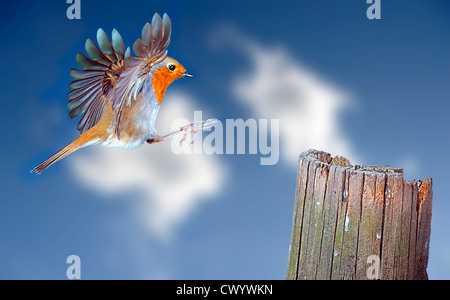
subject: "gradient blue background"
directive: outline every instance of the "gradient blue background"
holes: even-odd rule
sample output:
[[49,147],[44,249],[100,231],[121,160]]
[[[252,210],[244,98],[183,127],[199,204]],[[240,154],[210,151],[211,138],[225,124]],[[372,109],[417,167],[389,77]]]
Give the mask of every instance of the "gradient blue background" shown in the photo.
[[[221,113],[218,118],[251,117],[250,112],[233,100],[229,90],[229,77],[237,71],[244,71],[250,64],[245,58],[231,50],[215,52],[208,49],[206,38],[221,21],[233,24],[264,45],[282,44],[297,57],[328,78],[358,95],[358,109],[346,114],[343,124],[357,151],[363,154],[367,164],[397,164],[405,154],[420,159],[420,168],[412,175],[417,179],[434,178],[434,193],[429,272],[430,279],[450,279],[450,226],[448,193],[449,167],[447,156],[450,151],[448,113],[450,109],[450,2],[443,0],[382,1],[382,20],[372,22],[366,18],[367,5],[364,0],[276,1],[91,1],[82,1],[82,20],[67,20],[65,1],[38,1],[4,2],[0,13],[1,59],[0,65],[2,141],[1,145],[0,256],[0,279],[66,279],[66,257],[75,253],[82,258],[82,279],[137,279],[158,278],[181,279],[281,279],[285,276],[291,227],[296,168],[280,164],[270,167],[259,167],[259,158],[245,155],[222,157],[230,168],[232,176],[222,193],[196,210],[176,233],[174,242],[169,245],[158,242],[135,221],[127,201],[106,201],[79,184],[60,162],[39,178],[28,173],[34,165],[77,136],[76,122],[68,118],[65,107],[71,68],[76,67],[75,54],[83,50],[86,38],[94,38],[97,28],[102,27],[109,33],[114,27],[119,30],[127,45],[131,45],[140,34],[142,26],[157,12],[169,14],[174,25],[169,54],[181,61],[198,78],[194,81],[181,80],[173,84],[201,98],[200,105]],[[129,245],[139,243],[141,251],[150,253],[148,260],[137,259]],[[43,134],[39,127],[42,120],[59,124]],[[157,275],[147,271],[167,269],[171,271]],[[112,253],[107,259],[104,253]]]

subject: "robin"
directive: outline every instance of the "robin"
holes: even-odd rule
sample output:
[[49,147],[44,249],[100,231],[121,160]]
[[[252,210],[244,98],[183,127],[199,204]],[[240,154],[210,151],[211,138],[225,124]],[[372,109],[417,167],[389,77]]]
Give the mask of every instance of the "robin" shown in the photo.
[[[97,32],[98,48],[91,39],[86,40],[85,48],[89,58],[81,53],[77,54],[76,61],[83,70],[72,69],[70,75],[74,79],[69,86],[71,90],[68,94],[68,101],[67,106],[70,111],[69,116],[73,118],[83,114],[77,126],[81,134],[78,138],[30,171],[40,174],[57,161],[79,149],[90,145],[99,144],[108,147],[116,147],[132,149],[140,146],[146,142],[150,144],[159,142],[172,138],[175,134],[170,134],[164,137],[159,136],[155,128],[155,121],[167,87],[175,80],[182,77],[194,77],[176,60],[167,56],[167,48],[170,42],[171,26],[170,18],[165,13],[162,19],[159,14],[154,14],[151,24],[145,24],[142,31],[142,38],[135,41],[133,48],[136,57],[130,56],[130,47],[126,50],[121,36],[115,28],[112,32],[112,42],[101,28]],[[201,126],[191,126],[183,127],[179,131],[183,133],[196,132]]]

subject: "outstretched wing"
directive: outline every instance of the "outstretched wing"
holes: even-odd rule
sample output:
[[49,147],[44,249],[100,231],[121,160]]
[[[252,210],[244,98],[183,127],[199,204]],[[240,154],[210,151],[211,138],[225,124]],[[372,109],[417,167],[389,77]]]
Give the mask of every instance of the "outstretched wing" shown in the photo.
[[122,109],[124,105],[128,105],[133,102],[146,83],[149,78],[149,72],[153,66],[163,61],[167,55],[167,48],[170,42],[171,26],[171,21],[167,14],[164,14],[163,19],[156,13],[153,17],[152,24],[146,23],[142,31],[142,39],[137,39],[132,48],[137,58],[131,57],[125,60],[124,70],[121,75],[113,93],[111,94],[112,108],[118,110],[116,117],[116,125],[115,132],[120,140],[120,124],[122,113]]
[[74,118],[81,114],[84,114],[78,124],[78,130],[83,132],[94,126],[100,118],[107,100],[107,96],[117,81],[124,69],[124,60],[129,57],[130,53],[128,48],[126,52],[122,38],[115,28],[112,33],[112,43],[103,30],[99,29],[97,33],[98,48],[91,39],[87,40],[85,46],[86,52],[90,58],[81,53],[77,54],[76,59],[77,63],[83,70],[72,69],[70,74],[74,79],[69,86],[71,90],[68,95],[69,102],[67,106],[70,110],[69,117]]
[[71,90],[68,95],[69,102],[67,106],[70,110],[69,117],[74,118],[81,114],[84,114],[78,124],[78,130],[83,132],[91,128],[97,123],[101,116],[105,105],[111,100],[113,110],[118,109],[116,116],[116,134],[120,139],[120,132],[119,127],[123,105],[132,103],[140,92],[150,71],[151,67],[165,59],[167,55],[167,47],[170,41],[171,27],[170,19],[165,13],[162,20],[159,14],[154,14],[151,24],[147,23],[142,30],[142,39],[138,39],[134,44],[133,49],[137,57],[130,57],[130,48],[126,52],[122,38],[116,29],[112,31],[112,43],[103,30],[99,29],[97,33],[98,48],[90,38],[85,43],[86,52],[90,58],[81,53],[77,54],[76,61],[83,70],[72,69],[70,73],[74,79],[69,86]]

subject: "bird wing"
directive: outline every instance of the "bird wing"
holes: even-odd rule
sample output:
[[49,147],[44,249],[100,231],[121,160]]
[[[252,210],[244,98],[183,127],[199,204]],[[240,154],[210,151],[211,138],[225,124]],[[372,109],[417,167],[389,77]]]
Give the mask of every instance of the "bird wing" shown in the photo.
[[81,53],[76,54],[76,60],[78,65],[84,70],[72,69],[70,74],[74,80],[69,85],[71,92],[68,93],[68,101],[67,106],[70,110],[69,117],[74,118],[81,114],[84,114],[78,124],[78,130],[83,132],[94,126],[100,118],[104,108],[106,100],[106,96],[114,85],[122,72],[124,68],[124,60],[129,57],[130,53],[128,48],[126,52],[122,38],[115,28],[112,33],[112,43],[104,31],[100,28],[97,33],[98,48],[91,39],[87,40],[85,46],[86,52],[90,58]]
[[146,23],[142,31],[142,39],[137,39],[133,46],[133,50],[136,56],[126,59],[125,64],[125,69],[118,81],[114,91],[111,95],[112,106],[113,110],[118,109],[116,116],[116,124],[115,131],[118,138],[120,139],[120,126],[123,106],[131,104],[146,85],[148,81],[151,68],[165,59],[167,55],[167,48],[170,42],[171,28],[171,21],[167,14],[163,14],[163,19],[156,13],[152,19],[152,23]]
[[76,61],[83,70],[72,69],[70,73],[74,79],[69,86],[71,90],[68,95],[69,102],[67,106],[70,110],[69,117],[74,118],[83,113],[82,117],[78,124],[78,131],[83,132],[94,126],[100,118],[107,102],[112,102],[113,110],[118,109],[116,116],[116,133],[120,139],[119,125],[123,106],[134,101],[142,88],[143,82],[140,78],[149,72],[151,67],[165,59],[167,55],[167,47],[170,41],[171,25],[169,17],[164,13],[163,19],[156,13],[152,20],[152,24],[147,23],[142,30],[142,39],[138,39],[134,44],[133,49],[137,57],[131,57],[129,47],[126,52],[123,39],[115,28],[112,33],[112,43],[103,30],[99,29],[97,33],[98,48],[90,38],[85,43],[86,52],[90,58],[81,53],[77,54]]

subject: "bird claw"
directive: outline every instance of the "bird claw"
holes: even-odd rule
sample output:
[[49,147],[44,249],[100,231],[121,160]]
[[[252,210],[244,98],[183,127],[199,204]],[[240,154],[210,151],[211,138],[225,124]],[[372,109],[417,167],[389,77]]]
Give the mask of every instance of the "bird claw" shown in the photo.
[[183,136],[179,143],[181,147],[185,141],[186,143],[186,138],[189,134],[190,138],[189,146],[194,144],[195,140],[199,130],[191,130],[190,132],[186,132]]
[[209,119],[203,121],[190,124],[186,125],[182,127],[177,131],[171,133],[163,137],[162,136],[162,140],[169,140],[174,138],[175,137],[182,135],[182,137],[180,141],[180,145],[187,141],[187,136],[189,135],[190,136],[190,140],[189,145],[192,145],[194,143],[198,133],[201,130],[210,130],[214,124],[218,122],[218,120],[216,119]]

